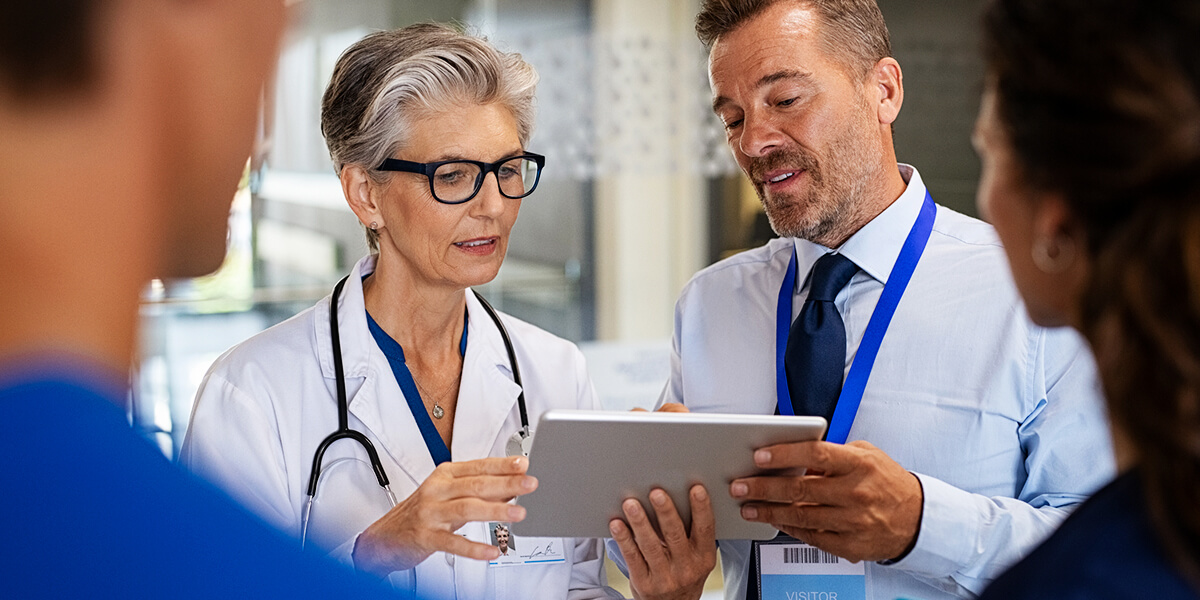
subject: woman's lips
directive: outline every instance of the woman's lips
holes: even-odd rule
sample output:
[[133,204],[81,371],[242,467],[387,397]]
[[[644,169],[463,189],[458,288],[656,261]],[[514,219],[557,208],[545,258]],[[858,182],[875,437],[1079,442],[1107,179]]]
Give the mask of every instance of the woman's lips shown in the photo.
[[454,246],[467,253],[481,256],[490,254],[496,250],[499,238],[495,236],[492,237],[478,238],[458,242],[454,242]]

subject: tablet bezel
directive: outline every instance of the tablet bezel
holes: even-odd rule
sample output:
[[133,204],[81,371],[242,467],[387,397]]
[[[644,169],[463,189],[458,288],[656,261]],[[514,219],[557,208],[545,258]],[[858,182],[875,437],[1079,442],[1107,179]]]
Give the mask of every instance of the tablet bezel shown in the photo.
[[624,499],[634,497],[649,509],[648,493],[657,486],[669,494],[687,524],[691,520],[686,491],[696,483],[704,483],[713,502],[717,539],[771,539],[777,531],[768,524],[748,522],[740,517],[740,504],[727,493],[730,481],[763,472],[753,464],[753,450],[774,444],[822,439],[827,424],[822,417],[731,414],[552,410],[543,414],[535,431],[528,473],[539,479],[539,489],[516,500],[528,511],[524,521],[512,524],[513,534],[542,537],[609,537],[608,523],[614,518],[624,518],[619,508]]

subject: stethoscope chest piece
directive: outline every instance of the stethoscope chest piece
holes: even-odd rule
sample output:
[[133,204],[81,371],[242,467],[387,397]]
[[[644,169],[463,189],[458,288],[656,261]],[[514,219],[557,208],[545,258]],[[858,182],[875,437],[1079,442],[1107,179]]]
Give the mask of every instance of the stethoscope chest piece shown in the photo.
[[518,431],[509,438],[506,445],[506,455],[510,457],[517,456],[523,456],[528,457],[532,446],[533,436],[526,434],[522,431]]

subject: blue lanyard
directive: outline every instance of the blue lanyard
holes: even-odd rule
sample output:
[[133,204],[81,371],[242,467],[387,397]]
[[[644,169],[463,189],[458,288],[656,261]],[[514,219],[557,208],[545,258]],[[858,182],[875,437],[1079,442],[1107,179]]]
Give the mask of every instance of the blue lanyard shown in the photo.
[[[881,344],[899,303],[922,255],[932,230],[936,214],[936,206],[927,190],[919,215],[903,245],[868,324],[839,396],[826,438],[833,443],[844,444],[850,431]],[[793,245],[790,262],[779,295],[777,310],[776,362],[777,388],[777,403],[781,415],[794,415],[784,364],[784,357],[791,324],[792,300],[797,274],[797,256]]]
[[[411,373],[406,364],[402,347],[381,328],[367,312],[368,327],[376,342],[387,358],[393,372],[421,433],[427,447],[436,466],[451,460],[451,452],[438,432],[424,405]],[[467,328],[466,317],[464,313],[464,327],[459,347],[461,355],[465,356],[467,340]]]

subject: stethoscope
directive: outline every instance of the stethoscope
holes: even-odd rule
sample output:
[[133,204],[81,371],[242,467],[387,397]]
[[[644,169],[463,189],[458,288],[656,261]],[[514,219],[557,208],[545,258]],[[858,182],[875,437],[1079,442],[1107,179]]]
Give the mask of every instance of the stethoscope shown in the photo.
[[[370,440],[362,433],[350,428],[348,424],[348,405],[337,315],[338,299],[349,274],[336,284],[330,302],[330,326],[337,394],[338,428],[320,442],[315,452],[307,490],[307,496],[302,519],[301,544],[305,545],[308,526],[319,480],[324,452],[335,442],[345,438],[354,440],[364,448],[379,485],[385,491],[392,507],[396,506],[397,500],[390,488],[390,483],[376,450]],[[522,382],[515,351],[506,328],[492,306],[477,291],[472,290],[481,305],[498,328],[508,356],[514,381],[520,390],[517,400],[522,428],[508,440],[506,451],[509,456],[528,455],[532,442]]]

